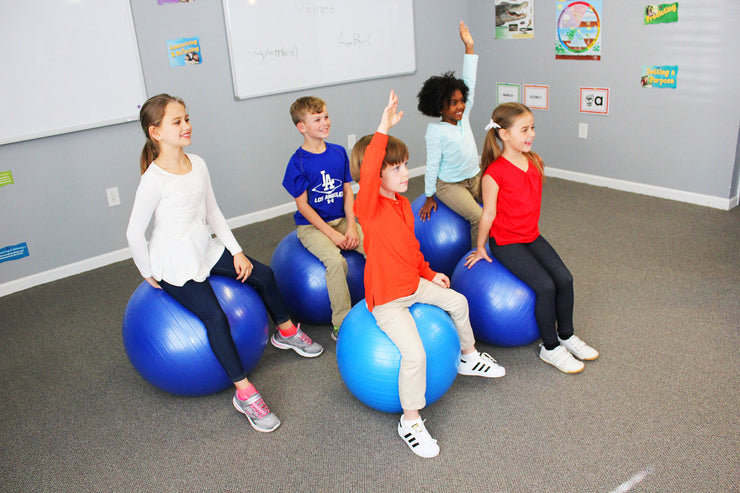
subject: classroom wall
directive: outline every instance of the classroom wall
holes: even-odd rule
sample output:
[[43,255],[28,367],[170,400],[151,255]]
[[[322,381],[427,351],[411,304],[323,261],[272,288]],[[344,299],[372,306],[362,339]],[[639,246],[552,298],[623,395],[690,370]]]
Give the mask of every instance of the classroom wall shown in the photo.
[[[683,0],[680,4],[680,23],[645,27],[639,15],[647,0],[604,2],[603,58],[601,62],[554,61],[554,9],[552,1],[535,0],[535,40],[514,41],[493,39],[493,0],[419,0],[415,2],[416,74],[378,79],[239,101],[234,100],[221,1],[199,1],[158,6],[156,0],[131,0],[147,91],[150,96],[164,91],[183,97],[188,104],[194,127],[192,152],[202,155],[208,162],[219,204],[233,227],[290,211],[293,201],[280,185],[286,161],[302,140],[289,118],[288,106],[299,95],[314,94],[326,99],[332,119],[332,141],[346,145],[347,135],[373,132],[390,88],[397,90],[406,118],[393,132],[409,144],[411,169],[424,166],[424,130],[429,119],[417,113],[415,96],[423,80],[433,74],[460,69],[463,51],[456,28],[459,18],[469,22],[480,58],[477,97],[471,120],[481,142],[484,127],[495,104],[495,82],[550,84],[550,111],[535,111],[537,130],[536,150],[543,155],[551,175],[722,208],[737,204],[738,92],[738,72],[735,49],[740,39],[736,26],[740,17],[738,1],[717,0],[709,11],[701,0]],[[27,242],[30,256],[0,264],[0,296],[128,258],[124,232],[139,178],[138,159],[144,136],[137,123],[128,123],[0,146],[0,171],[11,170],[15,184],[0,187],[3,217],[0,229],[0,247]],[[169,68],[165,41],[182,37],[200,37],[203,64]],[[679,88],[674,90],[646,90],[639,87],[640,66],[679,64]],[[609,116],[578,115],[578,86],[610,87],[612,96]],[[118,186],[122,204],[111,208],[107,206],[105,188]],[[588,140],[577,139],[578,122],[589,123]],[[29,100],[29,111],[43,111],[43,104]]]
[[[737,171],[736,159],[740,113],[740,66],[737,62],[737,47],[740,43],[740,1],[720,0],[709,3],[701,0],[680,0],[679,5],[679,22],[645,26],[640,15],[649,3],[672,3],[667,0],[637,0],[603,1],[602,61],[555,60],[555,1],[535,0],[536,39],[523,41],[493,40],[494,34],[485,28],[494,11],[493,1],[474,0],[469,2],[472,29],[486,37],[476,44],[481,55],[478,81],[541,84],[550,85],[550,111],[535,111],[537,130],[535,149],[543,156],[551,174],[569,179],[726,209],[737,205]],[[678,65],[678,87],[674,89],[642,88],[639,83],[642,65]],[[610,88],[609,116],[582,114],[578,112],[578,86]],[[495,104],[494,91],[480,91],[474,121],[483,126]],[[578,139],[578,125],[588,123],[588,139]]]

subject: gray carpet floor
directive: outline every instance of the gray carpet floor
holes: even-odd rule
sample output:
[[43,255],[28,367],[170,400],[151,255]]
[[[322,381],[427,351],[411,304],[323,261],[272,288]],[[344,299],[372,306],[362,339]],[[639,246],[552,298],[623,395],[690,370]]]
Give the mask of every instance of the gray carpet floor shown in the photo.
[[[672,492],[739,491],[738,332],[740,325],[740,208],[727,212],[549,178],[545,188],[541,230],[574,272],[576,291],[576,333],[602,352],[579,375],[565,375],[538,360],[536,344],[509,349],[479,344],[507,368],[507,376],[496,381],[459,376],[445,396],[422,412],[442,448],[440,456],[429,461],[415,457],[395,434],[397,416],[369,409],[348,393],[337,370],[335,349],[328,326],[304,326],[306,332],[327,347],[324,355],[312,361],[269,346],[251,378],[283,423],[273,434],[256,433],[230,405],[231,391],[204,397],[175,397],[155,388],[142,379],[128,362],[121,339],[121,320],[129,297],[141,280],[130,260],[0,298],[0,488],[3,492],[52,491],[295,491]],[[274,247],[294,227],[290,215],[236,229],[236,236],[249,254],[268,264]],[[422,178],[413,179],[408,195],[412,200],[422,192]]]

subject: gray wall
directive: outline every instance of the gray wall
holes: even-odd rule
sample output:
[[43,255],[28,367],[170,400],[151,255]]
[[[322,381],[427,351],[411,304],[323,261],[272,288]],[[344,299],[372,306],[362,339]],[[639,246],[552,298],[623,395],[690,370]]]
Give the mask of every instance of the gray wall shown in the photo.
[[[348,134],[362,135],[373,131],[390,88],[398,91],[406,117],[395,133],[410,146],[412,168],[423,166],[425,118],[417,112],[415,96],[423,80],[431,74],[460,69],[463,49],[457,34],[457,20],[468,21],[481,57],[476,105],[472,118],[474,127],[481,130],[495,105],[495,82],[550,84],[550,111],[536,111],[537,136],[536,148],[555,172],[582,174],[605,180],[616,180],[728,201],[737,194],[736,160],[739,116],[737,59],[739,9],[737,0],[717,0],[709,11],[701,0],[680,1],[680,23],[646,27],[639,16],[646,0],[605,1],[602,62],[554,61],[554,8],[551,1],[535,0],[536,40],[496,41],[493,34],[493,0],[416,0],[415,7],[417,74],[334,86],[241,101],[234,100],[221,1],[209,0],[160,6],[153,0],[131,0],[148,95],[165,91],[185,98],[194,124],[192,152],[203,155],[209,165],[218,201],[227,219],[242,217],[292,202],[280,184],[287,157],[303,142],[289,119],[288,106],[297,96],[312,93],[327,100],[332,120],[332,141],[346,146]],[[0,188],[3,217],[0,229],[0,247],[27,241],[31,256],[0,264],[0,295],[127,257],[124,231],[139,177],[137,160],[144,137],[136,122],[0,146],[0,170],[12,170],[15,184]],[[166,39],[199,36],[204,60],[202,65],[170,68],[166,55]],[[638,84],[641,65],[679,64],[679,88],[675,90],[641,89]],[[578,86],[610,87],[612,95],[609,116],[578,115]],[[119,186],[122,206],[107,207],[105,188]],[[578,122],[589,123],[589,139],[577,139]],[[43,106],[29,100],[29,110],[43,111]]]

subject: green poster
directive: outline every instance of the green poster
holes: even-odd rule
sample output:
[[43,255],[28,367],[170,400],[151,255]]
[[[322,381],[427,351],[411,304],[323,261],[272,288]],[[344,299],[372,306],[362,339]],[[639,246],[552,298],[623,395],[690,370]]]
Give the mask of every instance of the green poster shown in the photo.
[[670,4],[657,4],[647,5],[645,8],[644,23],[645,25],[661,23],[672,23],[678,21],[678,1]]
[[11,171],[0,171],[0,186],[8,185],[14,183]]

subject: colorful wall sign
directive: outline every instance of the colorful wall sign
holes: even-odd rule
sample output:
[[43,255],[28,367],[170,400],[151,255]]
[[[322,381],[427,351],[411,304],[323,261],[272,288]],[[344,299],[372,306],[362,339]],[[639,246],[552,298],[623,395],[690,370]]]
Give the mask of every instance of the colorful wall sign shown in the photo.
[[28,256],[29,256],[29,252],[28,247],[26,242],[19,244],[0,248],[0,263],[7,261],[14,260]]
[[575,1],[569,0],[557,0],[556,5],[556,59],[585,60],[600,60],[601,56],[602,0]]
[[677,80],[678,66],[668,65],[662,66],[642,66],[641,87],[668,88],[676,89],[677,85]]
[[495,35],[496,39],[534,39],[534,2],[530,0],[529,1],[495,0]]
[[201,50],[199,44],[199,39],[197,38],[182,38],[167,41],[170,64],[170,66],[178,66],[199,64],[202,63],[202,59]]
[[644,24],[646,25],[662,23],[669,23],[678,22],[678,1],[670,4],[653,4],[645,6]]
[[11,171],[3,171],[1,172],[0,173],[0,186],[9,185],[14,183],[13,177]]

